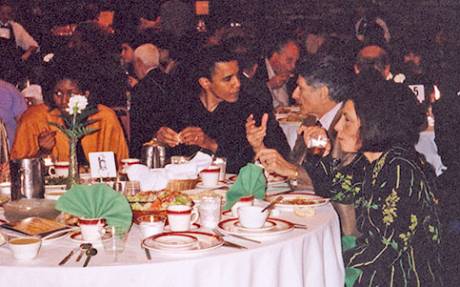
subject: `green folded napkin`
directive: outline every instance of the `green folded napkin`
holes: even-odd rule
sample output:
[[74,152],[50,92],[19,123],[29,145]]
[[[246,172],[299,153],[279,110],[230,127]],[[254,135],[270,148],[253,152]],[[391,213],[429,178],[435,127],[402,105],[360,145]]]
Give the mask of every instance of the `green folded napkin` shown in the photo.
[[55,206],[56,209],[79,217],[90,218],[104,218],[109,226],[116,226],[126,230],[128,230],[132,222],[132,212],[129,204],[126,198],[121,194],[104,184],[86,185],[82,185],[74,184],[72,188],[63,194],[58,200]]
[[265,199],[266,183],[266,179],[263,172],[262,168],[252,163],[248,163],[245,167],[241,168],[236,181],[231,187],[226,196],[226,203],[223,210],[228,210],[242,197],[250,196],[252,195],[256,198],[261,199]]

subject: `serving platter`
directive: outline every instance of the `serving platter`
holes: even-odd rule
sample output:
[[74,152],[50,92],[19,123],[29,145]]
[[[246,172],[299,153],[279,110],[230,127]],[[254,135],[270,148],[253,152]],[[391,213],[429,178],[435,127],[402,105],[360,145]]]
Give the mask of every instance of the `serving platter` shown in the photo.
[[255,237],[259,239],[265,237],[269,237],[278,236],[294,229],[294,224],[286,220],[281,219],[272,217],[267,218],[267,222],[270,222],[274,224],[274,226],[270,228],[255,229],[241,228],[237,223],[239,218],[231,218],[220,221],[218,225],[219,230],[225,233],[239,235],[247,237]]
[[146,238],[142,242],[143,247],[163,255],[175,256],[179,256],[194,255],[203,254],[211,251],[222,246],[224,242],[223,238],[213,233],[198,231],[187,231],[183,232],[167,232],[161,234],[182,234],[194,237],[197,239],[196,243],[191,248],[187,249],[167,249],[159,247],[157,245],[155,242],[155,237],[159,235],[154,235]]
[[32,236],[44,236],[61,230],[68,229],[68,226],[53,220],[37,217],[29,217],[15,223],[3,223],[0,227],[7,229],[27,235]]

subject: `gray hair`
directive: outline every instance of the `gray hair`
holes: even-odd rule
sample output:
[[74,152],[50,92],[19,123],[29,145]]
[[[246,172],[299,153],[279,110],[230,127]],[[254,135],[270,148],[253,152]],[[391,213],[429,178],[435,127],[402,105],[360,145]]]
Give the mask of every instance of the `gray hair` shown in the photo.
[[134,54],[135,59],[139,59],[146,67],[150,68],[154,68],[158,66],[159,66],[159,52],[158,48],[154,45],[149,43],[150,44],[144,44],[135,49]]

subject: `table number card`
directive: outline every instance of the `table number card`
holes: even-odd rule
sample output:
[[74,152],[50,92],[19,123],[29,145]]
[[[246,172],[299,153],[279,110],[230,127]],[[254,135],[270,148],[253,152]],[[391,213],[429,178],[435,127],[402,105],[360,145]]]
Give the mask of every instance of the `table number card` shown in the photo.
[[115,161],[113,152],[89,152],[89,159],[91,174],[91,178],[99,178],[116,177],[117,175]]
[[422,103],[425,99],[425,94],[424,85],[408,85],[411,90],[413,91],[417,98],[420,103]]

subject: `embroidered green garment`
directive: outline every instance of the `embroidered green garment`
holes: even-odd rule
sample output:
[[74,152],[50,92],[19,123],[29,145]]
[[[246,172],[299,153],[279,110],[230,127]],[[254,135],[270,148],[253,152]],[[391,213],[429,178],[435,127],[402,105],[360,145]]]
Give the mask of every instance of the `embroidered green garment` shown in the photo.
[[[440,224],[437,213],[438,206],[431,174],[426,162],[422,160],[413,148],[394,147],[383,154],[378,160],[364,166],[364,177],[360,189],[356,176],[351,183],[345,174],[337,175],[336,186],[334,199],[343,198],[347,204],[353,197],[356,210],[358,229],[362,235],[354,242],[352,237],[347,240],[354,243],[344,248],[344,259],[347,277],[346,286],[443,286],[441,278],[442,271],[439,253],[440,247]],[[336,190],[338,186],[345,187],[340,191]]]

